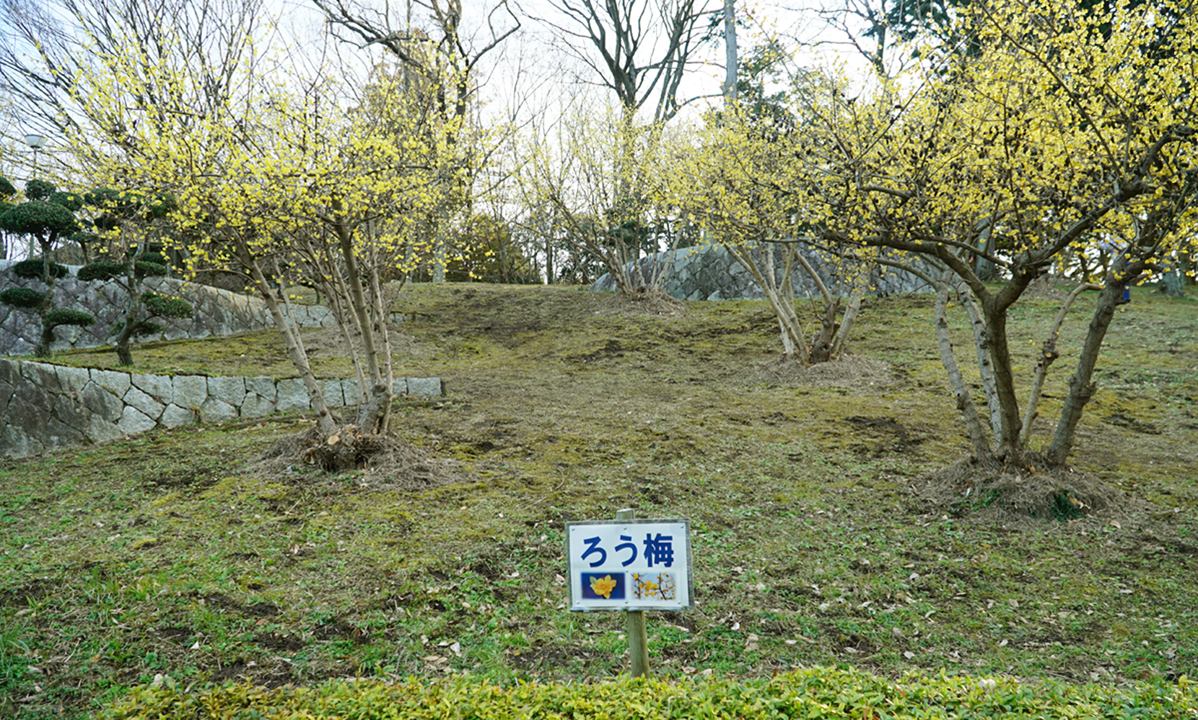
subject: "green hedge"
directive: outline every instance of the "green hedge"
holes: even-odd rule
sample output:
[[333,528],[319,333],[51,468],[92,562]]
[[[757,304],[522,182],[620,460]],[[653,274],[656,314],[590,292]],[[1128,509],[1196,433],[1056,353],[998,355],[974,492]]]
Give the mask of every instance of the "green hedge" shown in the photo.
[[[82,281],[91,281],[98,280],[105,281],[124,276],[126,268],[126,264],[108,261],[99,261],[83,266],[78,273],[78,278]],[[168,269],[165,265],[153,262],[143,261],[137,261],[134,266],[136,277],[141,278],[149,276],[162,277],[167,275]]]
[[66,325],[84,327],[89,326],[94,323],[94,318],[89,314],[82,311],[66,308],[59,308],[48,311],[43,318],[43,322],[51,327],[56,327]]
[[[21,278],[42,280],[46,268],[42,258],[35,258],[18,262],[11,266],[12,272]],[[65,266],[52,261],[49,267],[50,274],[55,278],[61,278],[67,275],[69,271]]]
[[10,288],[0,291],[0,303],[23,309],[31,310],[36,308],[45,300],[46,294],[26,288],[17,287],[15,288]]
[[100,714],[105,720],[223,720],[278,719],[401,720],[509,718],[640,720],[731,718],[742,719],[781,718],[877,720],[1031,718],[1152,718],[1156,720],[1198,718],[1196,684],[1186,679],[1120,690],[1096,686],[1072,686],[1056,683],[1025,685],[1010,679],[910,676],[894,682],[852,669],[810,668],[778,676],[771,680],[747,683],[712,679],[671,681],[645,680],[589,684],[518,684],[508,687],[469,677],[429,683],[415,680],[394,684],[361,680],[328,683],[315,688],[285,687],[271,690],[244,685],[194,692],[176,687],[173,682],[133,690],[122,703]]

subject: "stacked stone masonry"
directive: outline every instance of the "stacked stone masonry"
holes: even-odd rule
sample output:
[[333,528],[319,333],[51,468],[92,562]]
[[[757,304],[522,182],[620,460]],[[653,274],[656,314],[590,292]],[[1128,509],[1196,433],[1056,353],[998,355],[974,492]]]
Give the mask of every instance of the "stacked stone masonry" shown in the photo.
[[[763,299],[764,293],[746,269],[722,246],[676,249],[671,256],[664,252],[650,255],[629,266],[629,274],[640,286],[648,285],[664,269],[666,274],[662,281],[662,289],[671,296],[684,300],[710,300]],[[871,294],[883,296],[928,290],[926,284],[915,275],[890,268],[877,268],[870,275]],[[801,245],[800,250],[831,292],[836,295],[848,295],[852,288],[840,271],[836,259],[826,253]],[[791,276],[795,296],[801,298],[815,298],[820,296],[819,287],[797,262]],[[614,291],[618,288],[611,274],[604,274],[590,288],[597,291]],[[773,246],[777,279],[781,280],[783,262],[781,246]],[[754,255],[760,258],[760,250],[754,250]]]
[[[226,335],[275,327],[274,320],[264,302],[259,299],[203,285],[167,278],[146,278],[143,290],[185,298],[195,307],[194,317],[187,319],[158,319],[164,331],[149,340],[169,340]],[[126,293],[117,282],[81,281],[73,274],[78,268],[71,268],[72,274],[56,281],[54,307],[84,311],[95,318],[95,323],[85,328],[63,326],[56,330],[57,340],[50,346],[54,352],[77,348],[95,347],[110,344],[114,327],[123,321]],[[26,355],[32,352],[41,331],[40,320],[29,313],[0,304],[0,355]],[[332,323],[328,308],[318,305],[292,305],[288,309],[300,327],[321,327]],[[8,270],[9,262],[0,260],[0,290],[10,287],[25,287],[40,291],[47,289],[41,281],[20,279]]]
[[[20,458],[74,445],[98,443],[157,428],[169,428],[193,423],[264,417],[276,412],[296,412],[311,408],[307,391],[299,378],[175,376],[142,374],[62,366],[38,362],[0,359],[0,456]],[[359,394],[357,380],[321,380],[325,403],[333,408],[356,404]],[[395,380],[395,394],[426,398],[442,396],[441,378],[404,378]]]

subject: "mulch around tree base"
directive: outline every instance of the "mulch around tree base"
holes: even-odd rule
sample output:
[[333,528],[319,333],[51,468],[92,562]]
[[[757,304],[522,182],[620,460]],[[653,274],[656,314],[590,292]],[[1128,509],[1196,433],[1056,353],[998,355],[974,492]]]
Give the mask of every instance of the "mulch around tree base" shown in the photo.
[[982,467],[973,456],[931,473],[912,486],[916,495],[931,504],[955,515],[991,519],[1004,522],[1042,522],[1046,520],[1074,521],[1086,518],[1113,518],[1145,509],[1147,504],[1124,491],[1084,473],[1067,468],[1049,470],[1029,469],[1006,468],[996,471]]

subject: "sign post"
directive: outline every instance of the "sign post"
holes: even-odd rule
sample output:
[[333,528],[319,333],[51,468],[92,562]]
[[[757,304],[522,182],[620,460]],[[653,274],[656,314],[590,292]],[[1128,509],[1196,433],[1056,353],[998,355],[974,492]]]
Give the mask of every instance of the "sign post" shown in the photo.
[[[626,631],[629,643],[630,665],[630,677],[635,678],[648,676],[649,666],[646,623],[643,610],[627,610],[626,614]],[[616,519],[625,521],[635,519],[635,509],[622,509],[617,512]]]
[[567,523],[567,553],[569,568],[570,611],[625,611],[633,678],[648,675],[648,655],[644,610],[680,610],[693,608],[689,522],[684,519],[636,519],[634,509],[617,511],[617,520]]

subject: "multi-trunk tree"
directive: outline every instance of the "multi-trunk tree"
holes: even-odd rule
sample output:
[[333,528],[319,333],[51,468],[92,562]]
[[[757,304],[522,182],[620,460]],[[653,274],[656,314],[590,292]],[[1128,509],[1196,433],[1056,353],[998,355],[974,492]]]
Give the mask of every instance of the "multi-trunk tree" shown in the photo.
[[[393,396],[393,375],[388,326],[394,289],[386,280],[402,274],[428,243],[424,219],[441,200],[437,178],[455,170],[438,164],[455,156],[445,150],[432,97],[406,92],[402,76],[380,70],[363,92],[335,79],[343,75],[327,67],[305,75],[280,70],[292,64],[268,62],[246,47],[245,61],[233,67],[232,91],[213,99],[203,83],[207,71],[183,63],[158,63],[132,41],[118,52],[102,55],[79,80],[76,101],[87,110],[87,137],[76,139],[93,147],[95,135],[108,138],[108,155],[92,154],[92,171],[102,178],[122,177],[125,185],[148,193],[171,193],[178,205],[171,214],[188,268],[239,266],[272,313],[316,411],[320,437],[313,460],[332,469],[361,461],[360,449],[387,428]],[[312,371],[292,308],[288,284],[298,282],[320,288],[344,334],[360,390],[356,415],[346,424],[325,403],[321,384]],[[170,88],[171,95],[149,104],[150,88]]]
[[521,30],[521,18],[508,0],[463,6],[461,0],[408,0],[403,16],[398,5],[384,4],[382,8],[353,0],[312,0],[338,38],[364,48],[381,47],[398,66],[396,74],[405,95],[420,99],[430,114],[423,126],[427,138],[426,151],[441,153],[434,161],[441,173],[430,180],[436,183],[437,203],[427,212],[425,219],[434,235],[430,273],[436,282],[444,281],[444,271],[451,249],[449,245],[451,224],[463,210],[469,216],[476,191],[475,182],[507,134],[507,129],[484,131],[476,120],[481,82],[488,69],[485,62],[501,52],[507,40]]
[[[973,3],[957,17],[960,34],[972,40],[962,52],[945,52],[922,76],[880,93],[878,102],[837,91],[803,99],[803,110],[814,119],[802,131],[762,140],[780,160],[766,171],[749,166],[737,202],[781,208],[806,240],[840,252],[880,252],[879,262],[901,265],[941,287],[941,308],[952,295],[970,314],[987,412],[979,412],[949,350],[944,357],[978,462],[986,467],[1055,468],[1066,464],[1084,407],[1097,390],[1093,372],[1123,288],[1161,270],[1176,251],[1194,247],[1198,181],[1198,98],[1194,86],[1198,39],[1192,2],[1161,2],[1150,7],[1117,5],[1111,14],[1094,14],[1062,0],[990,0]],[[1006,320],[1031,283],[1071,253],[1097,253],[1100,247],[1115,248],[1051,440],[1034,452],[1025,426],[1036,418],[1022,414]],[[986,283],[977,271],[979,255],[998,268],[997,282]],[[1050,363],[1058,350],[1048,341],[1043,363]]]
[[672,256],[667,253],[661,266],[642,273],[637,261],[645,255],[657,252],[663,243],[672,250],[682,236],[673,222],[679,217],[669,205],[662,174],[660,125],[634,126],[625,123],[625,108],[609,105],[603,111],[577,110],[558,120],[554,139],[556,144],[543,135],[534,135],[526,146],[518,182],[522,191],[521,201],[529,206],[549,206],[564,230],[563,239],[572,254],[596,259],[614,280],[620,292],[629,295],[646,290],[659,290]]
[[[767,94],[765,78],[778,71],[783,55],[777,45],[756,49],[741,68],[739,100],[727,102],[723,109],[708,114],[702,129],[687,139],[694,151],[687,152],[684,145],[668,155],[675,162],[664,172],[676,202],[693,221],[704,228],[706,243],[724,248],[753,278],[775,313],[785,356],[805,364],[824,362],[843,354],[865,294],[871,286],[872,252],[822,248],[803,240],[816,221],[802,203],[789,193],[761,187],[762,178],[783,177],[791,164],[810,161],[812,148],[804,148],[799,138],[813,122],[822,120],[809,110],[822,97],[839,92],[838,86],[815,76],[795,78],[788,89]],[[812,318],[804,320],[795,306],[794,274],[805,276],[818,293],[822,305]],[[839,282],[830,287],[824,278],[834,276]],[[826,118],[839,123],[844,117]]]

